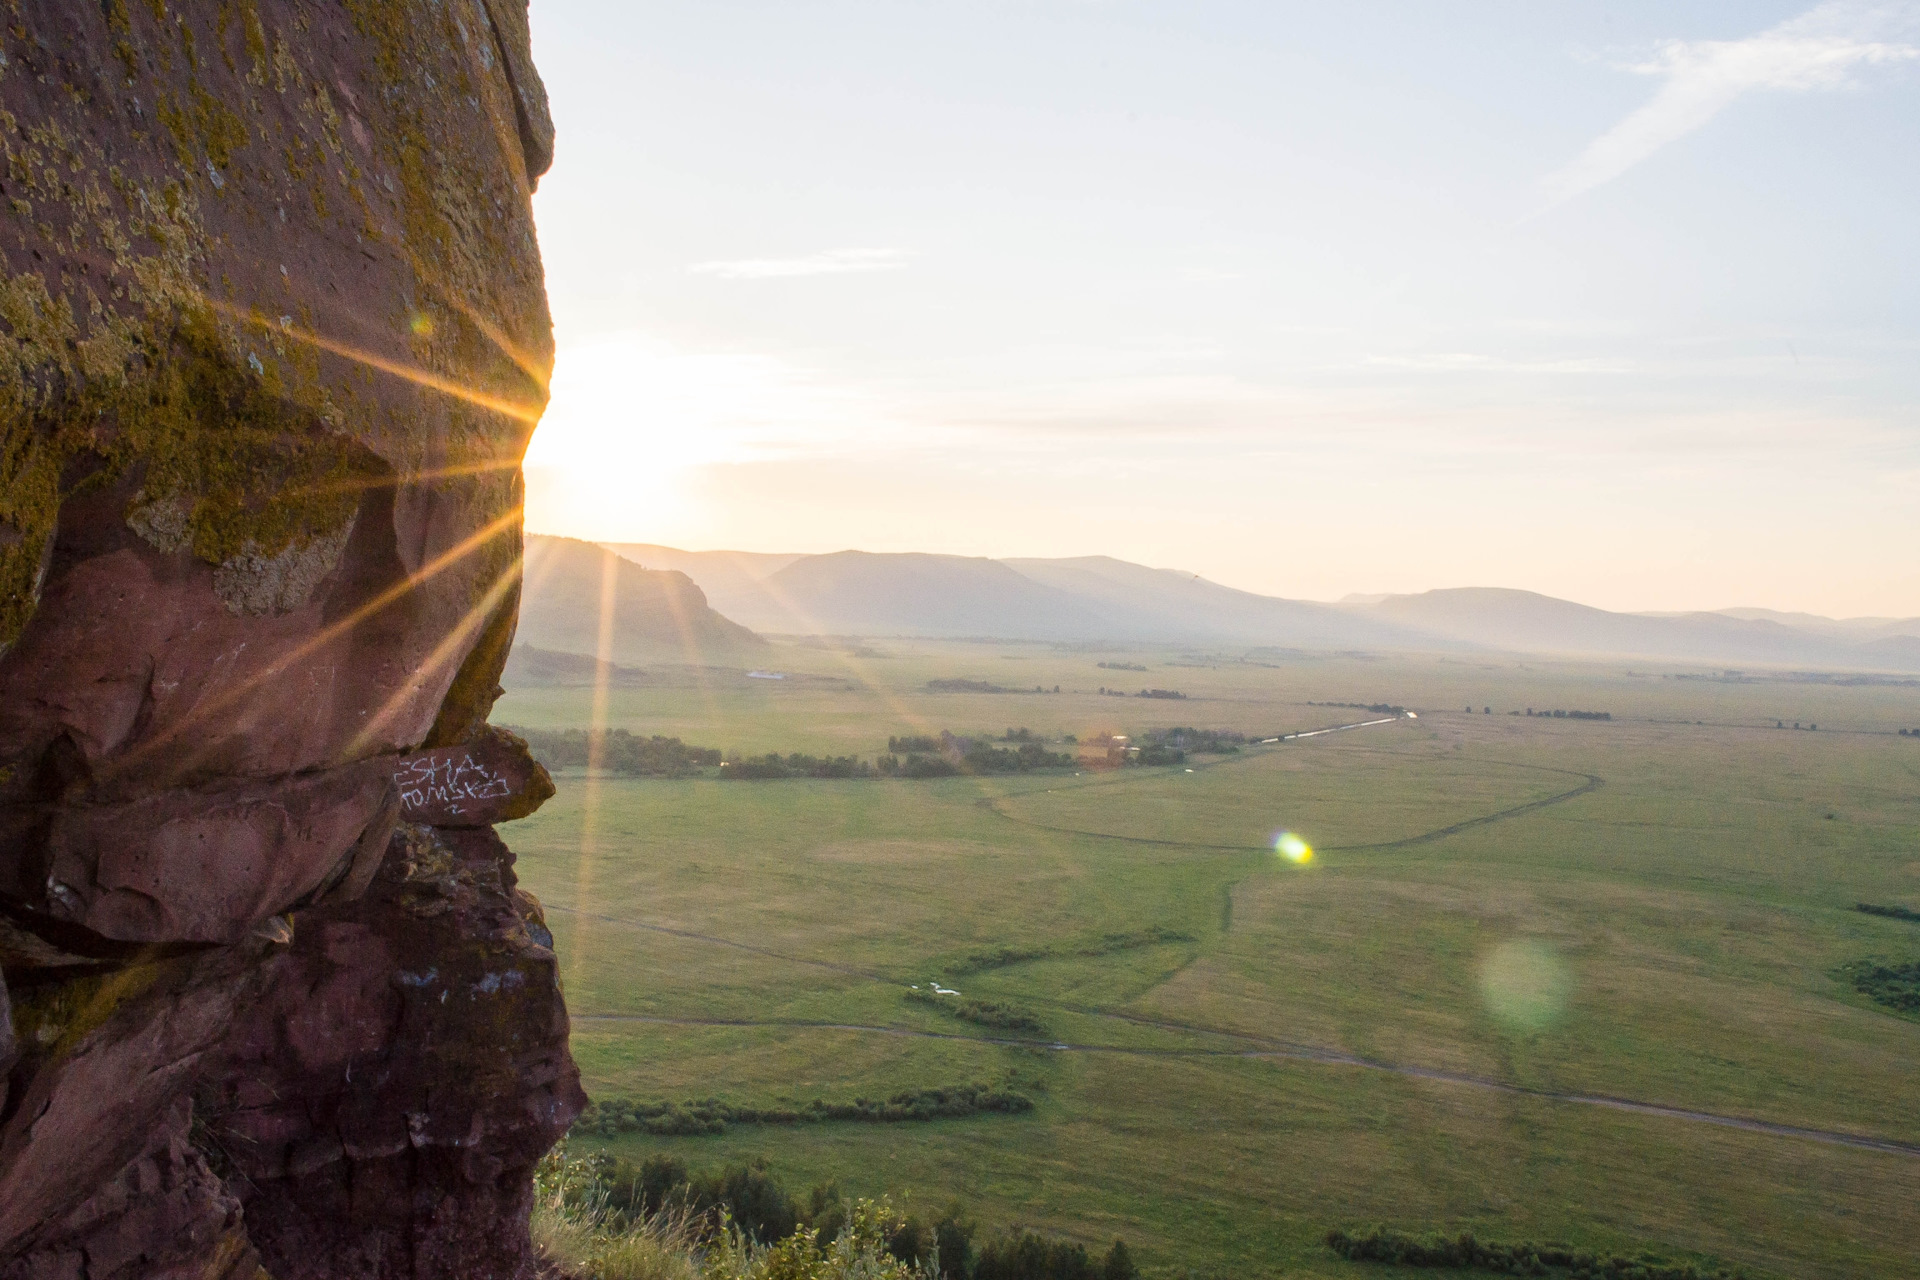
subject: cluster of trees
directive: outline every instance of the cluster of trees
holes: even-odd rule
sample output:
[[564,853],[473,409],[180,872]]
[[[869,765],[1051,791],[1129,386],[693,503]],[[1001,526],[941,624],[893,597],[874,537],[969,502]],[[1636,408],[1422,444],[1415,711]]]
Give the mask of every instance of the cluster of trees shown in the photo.
[[[1072,754],[1048,751],[1043,737],[1025,728],[1009,729],[1001,741],[1011,743],[1011,747],[996,747],[991,739],[959,736],[943,730],[937,738],[921,735],[889,738],[889,757],[882,757],[877,768],[890,776],[926,777],[1020,773],[1038,769],[1071,767],[1077,762]],[[904,761],[890,758],[894,753],[905,753]]]
[[1544,710],[1536,712],[1533,708],[1526,708],[1525,715],[1530,717],[1534,716],[1583,720],[1608,721],[1612,719],[1610,712],[1571,710]]
[[1920,1014],[1920,962],[1888,965],[1873,961],[1857,961],[1843,967],[1842,973],[1859,993],[1866,995],[1876,1003],[1902,1012]]
[[1096,665],[1102,669],[1139,672],[1144,672],[1148,670],[1146,666],[1134,663],[1101,661]]
[[1192,934],[1154,925],[1140,930],[1112,932],[1076,942],[1053,943],[1019,948],[1006,946],[969,954],[957,965],[949,966],[948,972],[957,975],[981,972],[1036,960],[1066,958],[1089,958],[1170,943],[1189,943],[1196,940]]
[[990,740],[960,738],[944,732],[939,739],[924,737],[890,737],[889,752],[870,762],[854,756],[813,756],[802,753],[774,754],[725,760],[719,776],[726,779],[753,780],[796,778],[860,779],[881,777],[919,779],[957,776],[1023,773],[1039,769],[1074,767],[1074,755],[1049,751],[1037,738],[1009,747],[995,747]]
[[[832,1245],[849,1226],[854,1210],[836,1184],[815,1184],[803,1199],[790,1193],[764,1159],[710,1171],[696,1171],[674,1156],[655,1155],[639,1163],[599,1154],[570,1164],[587,1175],[570,1179],[565,1192],[570,1201],[594,1204],[609,1227],[618,1230],[657,1215],[685,1214],[709,1242],[719,1234],[722,1221],[769,1245],[808,1231],[823,1245]],[[1138,1280],[1139,1273],[1125,1244],[1117,1239],[1098,1262],[1082,1244],[1045,1238],[1029,1231],[1010,1231],[975,1245],[978,1229],[963,1205],[954,1201],[936,1216],[906,1215],[891,1221],[885,1248],[892,1257],[910,1266],[937,1270],[942,1280]]]
[[1361,704],[1353,702],[1318,702],[1308,701],[1305,705],[1363,710],[1378,714],[1400,715],[1405,713],[1406,708],[1396,704]]
[[1571,1280],[1745,1280],[1742,1271],[1702,1270],[1689,1262],[1672,1263],[1646,1252],[1634,1257],[1578,1250],[1562,1245],[1484,1243],[1468,1232],[1452,1238],[1433,1237],[1423,1238],[1377,1227],[1363,1236],[1334,1229],[1324,1239],[1331,1250],[1348,1261],[1384,1263],[1403,1267],[1481,1271],[1521,1276],[1547,1276],[1561,1271]]
[[1236,754],[1249,740],[1247,735],[1235,732],[1184,727],[1175,727],[1150,731],[1143,736],[1149,745],[1163,745],[1177,749],[1206,754]]
[[[994,693],[1013,693],[1026,691],[983,681],[959,678],[942,678],[928,681],[926,687],[931,692]],[[1035,685],[1030,692],[1037,693],[1048,692],[1041,685]],[[1061,692],[1060,686],[1055,685],[1051,691],[1056,694]]]
[[534,757],[549,768],[589,765],[597,755],[600,766],[612,772],[633,776],[683,777],[722,763],[722,753],[716,749],[689,747],[677,738],[660,736],[640,737],[623,728],[597,732],[583,729],[548,730],[501,726],[525,741]]
[[810,778],[869,778],[882,775],[884,770],[869,762],[850,756],[830,757],[793,753],[783,756],[778,753],[770,753],[761,757],[746,757],[724,762],[720,777],[735,780],[759,780],[801,777]]
[[1909,729],[1903,728],[1898,731],[1899,736],[1908,736],[1920,738],[1920,728]]
[[1182,691],[1152,688],[1140,690],[1137,696],[1141,698],[1156,699],[1183,700],[1187,697]]
[[909,1002],[928,1006],[956,1019],[995,1029],[1023,1032],[1039,1036],[1049,1035],[1049,1028],[1031,1011],[1005,1002],[968,1000],[955,995],[946,995],[913,987],[904,996]]
[[1862,902],[1856,904],[1855,910],[1865,914],[1916,922],[1920,922],[1920,911],[1897,905],[1882,905]]
[[731,1105],[714,1098],[673,1102],[613,1098],[590,1103],[575,1122],[576,1130],[608,1136],[623,1132],[643,1132],[666,1136],[722,1135],[728,1124],[791,1124],[836,1121],[895,1123],[966,1117],[982,1114],[1020,1114],[1034,1109],[1032,1099],[1008,1089],[982,1083],[904,1091],[884,1100],[859,1098],[850,1103],[815,1099],[798,1108],[756,1108]]

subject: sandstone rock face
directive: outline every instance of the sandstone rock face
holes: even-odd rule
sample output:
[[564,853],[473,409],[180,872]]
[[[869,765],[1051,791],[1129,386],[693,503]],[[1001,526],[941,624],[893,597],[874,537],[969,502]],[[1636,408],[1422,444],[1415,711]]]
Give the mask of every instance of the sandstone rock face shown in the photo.
[[0,901],[0,1276],[522,1276],[530,1169],[581,1106],[548,934],[489,824],[529,813],[553,788],[519,741],[484,726],[518,611],[521,557],[519,460],[544,403],[552,341],[529,201],[553,141],[521,0],[0,0]]

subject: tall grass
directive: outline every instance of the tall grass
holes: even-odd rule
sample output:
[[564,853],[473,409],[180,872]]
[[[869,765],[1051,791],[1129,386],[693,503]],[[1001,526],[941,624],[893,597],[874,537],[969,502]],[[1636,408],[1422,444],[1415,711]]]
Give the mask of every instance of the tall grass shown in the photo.
[[762,1243],[734,1224],[724,1209],[698,1214],[683,1206],[632,1215],[611,1209],[605,1189],[586,1162],[570,1161],[562,1147],[543,1160],[536,1178],[536,1199],[531,1221],[532,1239],[542,1258],[575,1280],[939,1280],[938,1254],[917,1264],[904,1263],[889,1252],[889,1243],[906,1221],[887,1201],[857,1200],[847,1209],[844,1224],[824,1243],[821,1231],[803,1227],[775,1243]]

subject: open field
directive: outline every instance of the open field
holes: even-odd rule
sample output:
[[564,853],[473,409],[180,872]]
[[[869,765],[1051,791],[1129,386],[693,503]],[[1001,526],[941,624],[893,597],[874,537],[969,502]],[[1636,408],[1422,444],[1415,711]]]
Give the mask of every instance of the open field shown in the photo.
[[[730,749],[875,754],[890,734],[1030,728],[1054,736],[1183,724],[1266,735],[1371,717],[1309,702],[1403,703],[1421,718],[1154,769],[908,782],[646,780],[569,776],[539,815],[503,829],[554,928],[590,1093],[773,1106],[1014,1077],[1036,1111],[907,1125],[734,1126],[718,1137],[592,1139],[627,1155],[668,1148],[699,1165],[764,1154],[796,1189],[825,1179],[934,1206],[961,1195],[989,1226],[1018,1222],[1100,1243],[1123,1234],[1151,1274],[1389,1276],[1337,1260],[1318,1241],[1328,1226],[1384,1224],[1703,1257],[1776,1276],[1920,1276],[1920,1023],[1874,1006],[1835,975],[1846,961],[1920,959],[1920,926],[1851,911],[1858,900],[1920,907],[1920,742],[1893,733],[1920,722],[1920,687],[1756,680],[1560,663],[1264,656],[1264,666],[1176,654],[1068,652],[1041,647],[875,642],[876,656],[781,648],[782,682],[685,671],[606,695],[608,724]],[[1047,1032],[1029,1045],[903,1000],[906,984],[932,979],[1033,1013]],[[512,691],[494,720],[550,728],[589,723],[592,690]],[[927,680],[955,677],[1062,693],[931,694]],[[1279,827],[1302,832],[1320,852],[1298,867],[1263,848]],[[1157,928],[1189,938],[1092,955],[1102,936]],[[1610,710],[1611,723],[1506,716],[1527,707]],[[1000,946],[1059,955],[981,970],[968,957]],[[1100,697],[1099,685],[1182,689],[1184,702]],[[1801,1136],[1680,1117],[1677,1111],[1816,1132]],[[1147,673],[1100,670],[1100,659],[1146,664]]]

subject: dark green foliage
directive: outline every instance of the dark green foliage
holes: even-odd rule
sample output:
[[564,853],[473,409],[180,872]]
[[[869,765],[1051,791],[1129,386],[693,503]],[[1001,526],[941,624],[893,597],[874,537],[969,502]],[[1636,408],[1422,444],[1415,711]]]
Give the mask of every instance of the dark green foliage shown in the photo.
[[929,691],[940,692],[1004,693],[1019,692],[1017,690],[982,681],[966,679],[949,678],[928,681],[926,687]]
[[978,972],[1041,959],[1094,957],[1170,943],[1188,943],[1196,940],[1193,935],[1156,925],[1140,930],[1110,933],[1076,943],[1072,942],[1023,948],[1005,947],[971,954],[959,963],[948,967],[948,972],[955,975]]
[[[717,1170],[691,1171],[683,1160],[655,1154],[639,1163],[599,1153],[580,1162],[591,1176],[567,1192],[571,1202],[599,1201],[612,1228],[623,1229],[650,1215],[684,1213],[696,1220],[698,1233],[711,1240],[724,1218],[759,1241],[770,1244],[803,1229],[815,1232],[824,1245],[835,1241],[847,1223],[849,1207],[837,1184],[814,1185],[802,1203],[786,1190],[763,1158]],[[1138,1271],[1126,1246],[1117,1239],[1101,1263],[1095,1264],[1082,1244],[1048,1239],[1028,1231],[1006,1233],[974,1252],[976,1227],[962,1204],[955,1200],[930,1221],[909,1213],[886,1242],[889,1253],[903,1263],[926,1266],[936,1260],[941,1280],[1138,1280]]]
[[1139,766],[1165,766],[1182,764],[1186,758],[1184,750],[1164,744],[1151,744],[1140,749],[1129,757],[1128,763]]
[[[602,734],[598,743],[601,767],[612,772],[633,776],[683,777],[722,763],[720,750],[686,746],[680,739],[660,736],[639,737],[624,729],[613,729]],[[580,729],[547,730],[502,726],[525,740],[536,759],[549,768],[589,765],[595,744],[589,730]]]
[[1531,716],[1585,720],[1610,721],[1612,718],[1610,712],[1582,711],[1576,710],[1546,710],[1536,711],[1530,708],[1524,714]]
[[1862,903],[1856,903],[1855,910],[1862,913],[1883,917],[1915,922],[1920,922],[1920,912],[1903,906]]
[[1024,742],[1012,749],[994,747],[984,741],[976,741],[966,747],[960,761],[961,772],[974,775],[1020,773],[1036,769],[1072,767],[1076,762],[1072,755],[1050,752],[1036,742]]
[[1195,728],[1176,727],[1149,731],[1141,739],[1148,746],[1164,746],[1194,753],[1217,754],[1237,753],[1249,740],[1246,734],[1228,731],[1203,730]]
[[722,1209],[732,1224],[761,1242],[773,1242],[791,1235],[804,1221],[799,1205],[780,1183],[765,1160],[694,1174],[683,1161],[664,1155],[653,1156],[638,1164],[602,1155],[591,1158],[593,1184],[581,1193],[603,1196],[606,1210],[616,1226],[627,1226],[651,1214],[683,1212],[703,1220],[708,1231],[717,1227]]
[[930,991],[914,989],[908,991],[905,997],[908,1001],[934,1008],[957,1019],[992,1028],[1024,1032],[1044,1036],[1049,1029],[1031,1011],[1001,1002],[982,1002],[940,995]]
[[930,735],[909,735],[889,738],[887,751],[898,754],[935,752],[941,749],[940,740]]
[[1327,1247],[1344,1259],[1419,1268],[1469,1270],[1524,1276],[1565,1276],[1569,1280],[1742,1280],[1743,1272],[1718,1269],[1704,1272],[1690,1263],[1671,1263],[1647,1253],[1632,1258],[1581,1251],[1563,1245],[1505,1244],[1478,1241],[1470,1232],[1451,1238],[1414,1236],[1377,1227],[1363,1236],[1336,1229],[1326,1234]]
[[720,777],[732,780],[759,780],[801,777],[845,779],[875,777],[877,772],[873,764],[851,756],[835,757],[818,757],[796,752],[783,756],[776,752],[760,757],[742,758],[725,762]]
[[960,771],[958,766],[940,756],[934,755],[926,756],[910,754],[898,771],[900,776],[913,779],[957,776]]
[[1396,704],[1362,704],[1355,702],[1315,702],[1310,700],[1305,705],[1363,710],[1378,714],[1389,715],[1403,715],[1407,708]]
[[1183,692],[1156,688],[1142,689],[1137,696],[1143,698],[1154,699],[1185,700],[1186,696]]
[[974,1280],[1098,1280],[1099,1275],[1084,1245],[1065,1241],[1049,1240],[1030,1231],[1021,1231],[990,1240],[981,1246],[974,1270]]
[[849,1103],[816,1099],[796,1108],[758,1108],[735,1106],[713,1098],[680,1102],[644,1102],[615,1098],[589,1104],[574,1126],[589,1133],[643,1132],[666,1136],[696,1136],[724,1134],[728,1124],[786,1124],[840,1121],[891,1123],[965,1117],[984,1113],[1015,1114],[1032,1110],[1033,1102],[1023,1095],[989,1085],[963,1085],[903,1092],[884,1100],[859,1098]]
[[1907,1013],[1920,1013],[1920,961],[1889,965],[1871,961],[1857,961],[1841,967],[1840,973],[1857,991],[1883,1006]]

